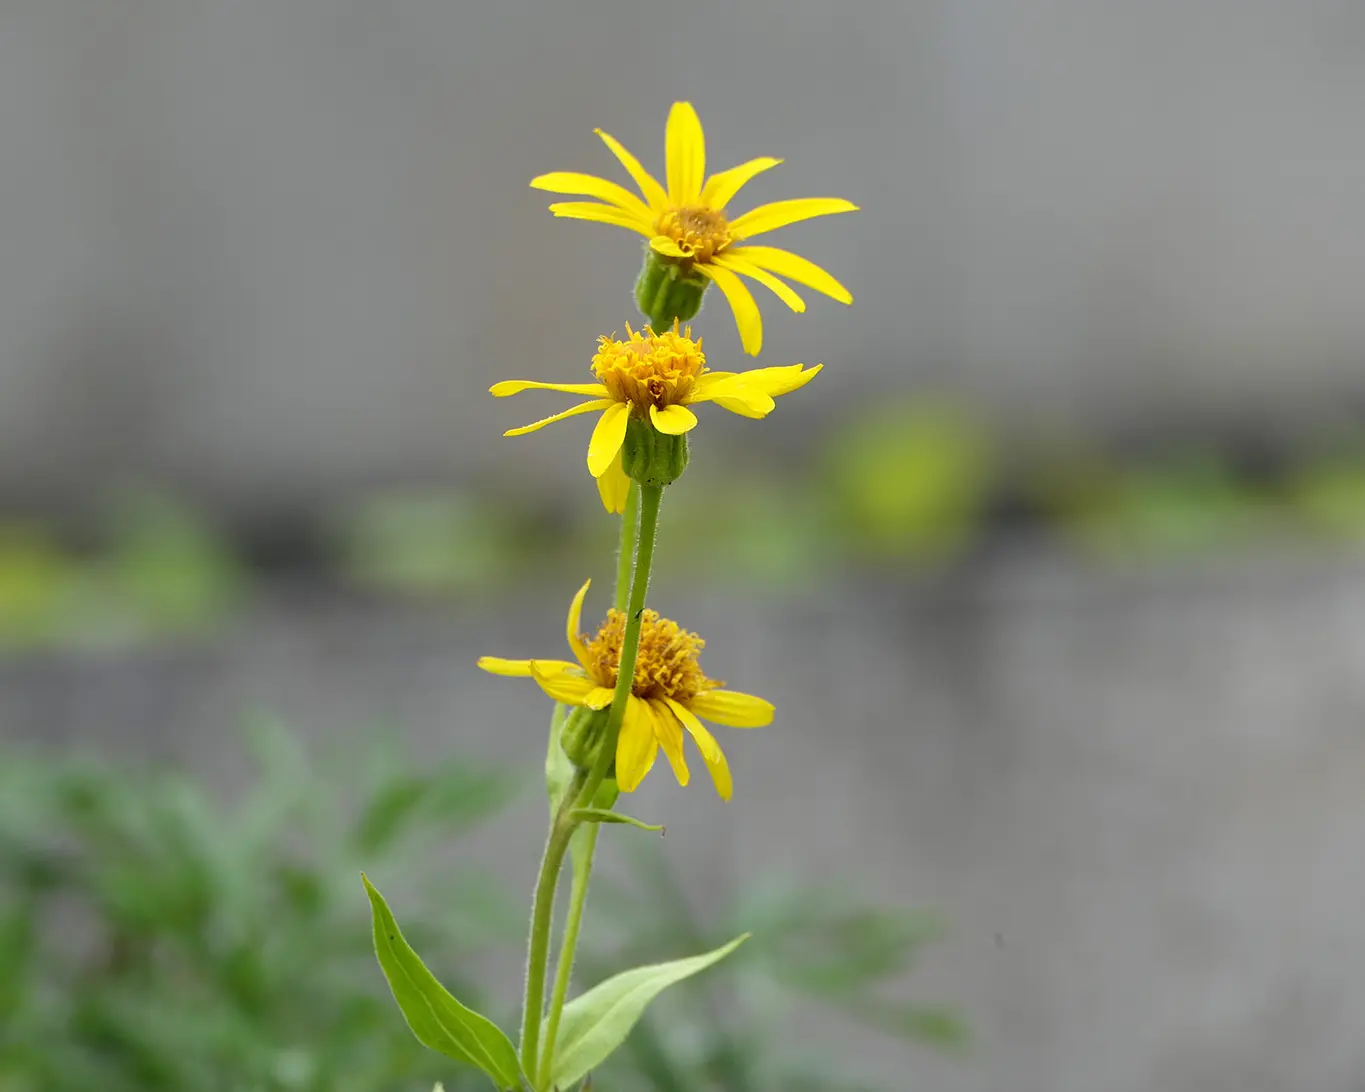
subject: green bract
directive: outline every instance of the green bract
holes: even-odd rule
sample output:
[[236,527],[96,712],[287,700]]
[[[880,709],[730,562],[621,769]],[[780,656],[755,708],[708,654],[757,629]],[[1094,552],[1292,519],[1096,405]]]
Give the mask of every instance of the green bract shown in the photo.
[[677,260],[667,258],[646,247],[644,264],[635,289],[636,302],[641,313],[649,319],[654,328],[662,330],[671,326],[675,320],[686,321],[696,316],[700,309],[704,294],[710,282],[703,275],[685,269]]
[[622,469],[627,477],[645,486],[662,487],[673,484],[686,469],[689,459],[689,442],[686,434],[670,434],[659,431],[650,420],[632,416],[628,422],[621,451]]

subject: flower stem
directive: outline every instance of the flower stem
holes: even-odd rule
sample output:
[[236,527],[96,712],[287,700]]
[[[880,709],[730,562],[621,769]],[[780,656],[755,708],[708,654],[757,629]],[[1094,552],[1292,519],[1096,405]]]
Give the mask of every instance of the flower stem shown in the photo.
[[[541,1086],[549,1084],[559,1026],[571,979],[573,963],[584,910],[599,828],[598,824],[588,824],[573,854],[570,902],[559,953],[555,979],[546,1025],[545,1052],[538,1081]],[[615,609],[625,611],[631,587],[631,578],[636,549],[639,506],[639,486],[632,480],[629,486],[625,507],[622,514],[621,532],[614,600]]]
[[523,1071],[534,1079],[539,1061],[539,1045],[554,904],[559,874],[575,825],[568,817],[574,800],[586,780],[586,775],[580,770],[564,795],[562,805],[552,821],[533,898],[531,927],[529,940],[520,1052]]
[[621,538],[618,556],[617,573],[613,605],[615,609],[624,612],[630,590],[632,570],[636,545],[639,508],[639,485],[631,479],[628,489],[627,497],[622,515]]
[[626,621],[614,694],[600,752],[574,807],[581,808],[590,806],[615,757],[616,748],[631,690],[638,650],[642,619],[656,539],[658,518],[663,487],[640,485],[639,490],[640,498],[639,523],[635,554],[635,563],[627,609]]
[[[569,817],[574,809],[591,806],[613,760],[633,677],[639,642],[642,617],[655,544],[662,487],[640,485],[638,533],[634,535],[634,563],[616,687],[601,750],[591,771],[576,774],[552,823],[536,885],[533,903],[520,1050],[523,1072],[541,1088],[545,1081],[539,1076],[541,1027],[544,1014],[544,998],[555,894],[562,863],[577,824]],[[561,956],[561,970],[556,977],[556,996],[561,975],[565,978],[565,994],[573,953],[567,945]],[[587,871],[584,867],[581,884],[575,875],[575,898],[580,918],[587,887]],[[633,520],[626,520],[621,537],[624,545],[629,527]],[[563,996],[552,1017],[557,1026]],[[631,505],[628,494],[627,517]],[[586,856],[590,868],[590,851]]]
[[570,983],[575,952],[587,895],[599,825],[588,822],[580,832],[581,843],[573,854],[571,896],[558,959],[558,963],[545,1033],[545,1050],[539,1084],[548,1088],[550,1080],[560,1022]]

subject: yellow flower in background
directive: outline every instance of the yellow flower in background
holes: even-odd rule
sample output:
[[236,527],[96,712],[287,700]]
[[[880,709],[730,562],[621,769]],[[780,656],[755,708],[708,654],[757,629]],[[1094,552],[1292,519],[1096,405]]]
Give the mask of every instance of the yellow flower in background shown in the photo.
[[[635,791],[651,768],[661,747],[680,785],[687,785],[690,777],[683,750],[683,730],[693,737],[721,798],[731,799],[733,782],[725,754],[698,717],[735,728],[761,727],[773,721],[774,705],[758,697],[725,689],[725,683],[706,677],[697,660],[705,641],[649,609],[641,617],[641,635],[633,680],[615,752],[616,778],[622,792]],[[610,706],[616,684],[626,616],[613,608],[595,635],[587,640],[579,632],[582,604],[589,587],[586,582],[574,597],[567,615],[566,635],[576,660],[512,660],[486,656],[477,661],[480,668],[496,675],[533,678],[551,698],[569,705],[599,710]]]
[[648,326],[642,334],[627,327],[627,339],[602,336],[591,366],[598,383],[551,383],[517,380],[500,382],[489,388],[494,397],[506,397],[532,388],[589,396],[590,400],[528,425],[506,431],[505,436],[522,435],[577,414],[602,411],[589,443],[587,466],[597,482],[606,509],[619,513],[624,505],[628,480],[622,468],[621,453],[630,417],[649,422],[658,432],[681,436],[694,428],[698,419],[688,406],[712,401],[724,409],[749,418],[764,418],[775,406],[775,398],[804,386],[824,367],[820,363],[809,369],[802,364],[754,369],[739,373],[708,370],[701,340],[692,340],[690,327],[680,333],[676,322],[673,330],[658,335]]
[[[743,186],[755,176],[783,161],[769,157],[757,158],[706,178],[705,138],[701,123],[691,104],[678,101],[671,109],[666,128],[666,190],[620,143],[600,129],[596,131],[638,186],[643,199],[617,184],[595,176],[573,172],[554,172],[532,179],[531,187],[556,193],[591,197],[599,200],[560,202],[548,206],[555,216],[599,222],[626,228],[644,235],[655,254],[678,265],[680,276],[698,275],[717,284],[731,305],[745,352],[756,356],[762,346],[762,319],[757,304],[741,277],[747,277],[767,287],[794,311],[804,312],[805,303],[780,275],[846,304],[853,302],[849,291],[825,270],[796,254],[775,247],[744,245],[751,238],[803,220],[858,209],[851,201],[834,198],[807,198],[768,203],[734,218],[724,211]],[[690,318],[701,303],[698,290],[693,307],[660,318],[645,301],[640,302],[644,313],[659,322],[675,317]]]

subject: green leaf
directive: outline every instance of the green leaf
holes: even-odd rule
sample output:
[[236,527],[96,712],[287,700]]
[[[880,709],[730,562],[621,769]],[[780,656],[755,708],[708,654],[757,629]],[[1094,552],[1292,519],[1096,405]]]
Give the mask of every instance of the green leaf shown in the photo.
[[553,1085],[567,1088],[602,1062],[623,1042],[652,1000],[667,987],[702,971],[726,957],[750,936],[746,933],[725,945],[705,954],[675,961],[635,968],[610,978],[565,1006],[551,1075]]
[[521,1072],[515,1049],[505,1034],[490,1020],[460,1004],[429,971],[405,940],[382,896],[362,872],[362,878],[373,909],[373,925],[376,954],[396,1000],[416,1038],[425,1046],[485,1071],[503,1092],[514,1092],[522,1087]]
[[621,824],[630,825],[643,830],[663,834],[665,830],[663,824],[655,825],[649,824],[632,817],[606,809],[596,808],[573,809],[570,814],[572,818],[583,822]]

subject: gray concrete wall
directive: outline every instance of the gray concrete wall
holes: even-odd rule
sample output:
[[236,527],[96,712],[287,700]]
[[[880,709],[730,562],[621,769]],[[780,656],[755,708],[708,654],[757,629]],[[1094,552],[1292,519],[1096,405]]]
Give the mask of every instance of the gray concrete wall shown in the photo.
[[[631,803],[633,811],[667,823],[666,852],[706,906],[752,880],[777,874],[848,885],[899,905],[938,907],[955,927],[905,986],[916,997],[961,1004],[978,1032],[976,1057],[956,1063],[834,1030],[801,1039],[839,1053],[860,1047],[893,1087],[965,1092],[1358,1092],[1365,1069],[1365,734],[1365,594],[1360,563],[1259,560],[1221,571],[1089,572],[1048,557],[1017,557],[938,588],[843,585],[818,598],[767,604],[662,585],[653,601],[708,637],[704,662],[734,685],[772,698],[778,721],[760,732],[721,731],[736,774],[735,801],[721,806],[703,779],[680,791],[661,766]],[[127,755],[176,756],[218,778],[241,761],[232,729],[244,709],[272,709],[321,740],[383,722],[403,732],[422,753],[490,755],[536,768],[542,759],[545,700],[531,684],[478,673],[479,653],[559,655],[566,581],[510,604],[415,612],[316,601],[275,601],[222,641],[131,659],[88,657],[0,666],[0,731],[67,745],[86,740]],[[529,883],[540,844],[542,809],[529,803],[489,830],[484,845],[506,856],[509,883]]]
[[[1279,428],[1365,394],[1362,223],[1365,14],[1341,0],[890,2],[643,5],[627,0],[570,3],[322,0],[5,0],[0,26],[0,491],[79,500],[111,479],[140,475],[259,504],[416,475],[476,475],[511,461],[538,477],[571,472],[557,442],[491,443],[500,427],[537,415],[525,406],[491,408],[482,391],[494,377],[564,375],[585,367],[594,336],[632,317],[625,289],[639,250],[627,232],[552,221],[526,180],[547,168],[612,171],[591,129],[607,127],[659,170],[667,103],[692,98],[709,129],[713,165],[773,152],[789,162],[752,186],[752,200],[835,192],[861,202],[861,216],[791,229],[780,240],[830,266],[856,294],[852,311],[818,298],[803,319],[771,311],[766,361],[827,360],[826,404],[859,400],[887,385],[939,384],[978,396],[1018,419],[1100,427],[1180,412],[1234,415]],[[707,338],[722,359],[738,350],[730,317],[715,303],[704,315]]]

